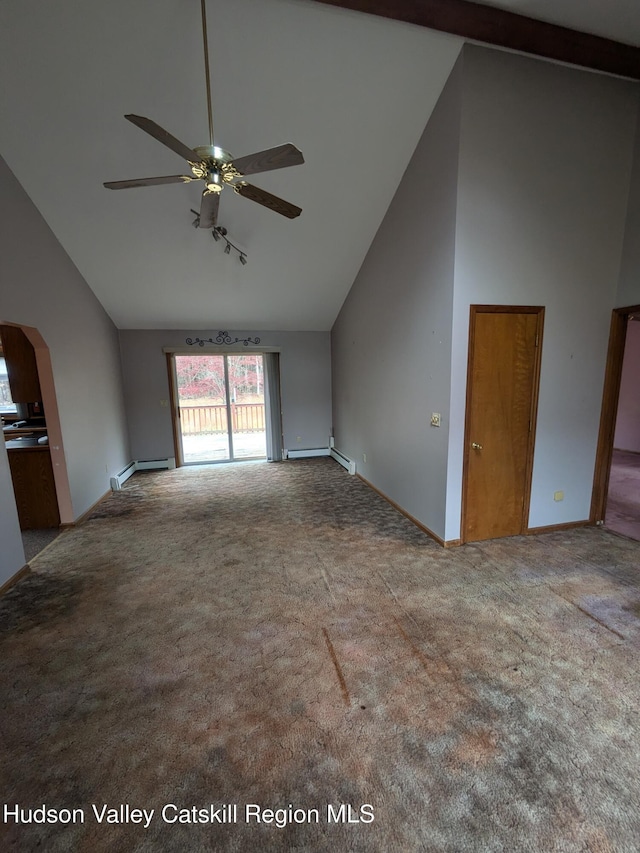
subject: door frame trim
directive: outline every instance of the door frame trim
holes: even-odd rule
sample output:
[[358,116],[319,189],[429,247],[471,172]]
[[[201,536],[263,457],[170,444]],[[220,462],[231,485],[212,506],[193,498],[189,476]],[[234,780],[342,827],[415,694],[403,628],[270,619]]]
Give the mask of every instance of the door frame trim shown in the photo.
[[537,339],[530,414],[530,425],[525,472],[524,498],[520,534],[528,533],[528,525],[537,421],[545,308],[544,306],[494,305],[470,305],[466,395],[465,402],[465,421],[463,459],[460,541],[463,545],[467,540],[465,536],[467,516],[467,479],[468,475],[471,421],[470,416],[472,392],[472,373],[475,339],[475,318],[480,313],[537,314],[537,325],[536,329]]
[[628,314],[640,313],[640,305],[613,309],[611,318],[610,331],[603,389],[600,422],[595,464],[590,517],[591,524],[603,523],[605,519],[617,415],[627,330]]

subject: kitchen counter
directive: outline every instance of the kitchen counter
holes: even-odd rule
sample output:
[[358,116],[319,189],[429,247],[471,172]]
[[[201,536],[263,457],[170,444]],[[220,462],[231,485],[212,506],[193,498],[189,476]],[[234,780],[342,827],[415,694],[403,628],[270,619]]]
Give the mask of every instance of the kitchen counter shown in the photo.
[[29,436],[18,436],[5,441],[5,446],[7,451],[14,450],[49,450],[48,442],[46,443],[39,443],[38,438]]
[[16,427],[9,425],[4,425],[2,430],[4,438],[7,440],[17,436],[30,436],[35,435],[39,437],[47,434],[47,429],[46,425],[38,426],[26,426]]

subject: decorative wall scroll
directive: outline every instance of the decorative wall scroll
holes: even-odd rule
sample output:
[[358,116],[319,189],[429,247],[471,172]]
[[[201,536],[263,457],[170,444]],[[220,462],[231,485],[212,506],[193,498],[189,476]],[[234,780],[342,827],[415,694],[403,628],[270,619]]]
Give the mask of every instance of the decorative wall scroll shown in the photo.
[[197,338],[187,338],[186,343],[191,346],[196,345],[202,347],[206,344],[225,345],[231,345],[241,343],[245,346],[252,345],[260,345],[260,337],[240,339],[239,337],[232,338],[227,331],[219,331],[216,338],[203,339]]

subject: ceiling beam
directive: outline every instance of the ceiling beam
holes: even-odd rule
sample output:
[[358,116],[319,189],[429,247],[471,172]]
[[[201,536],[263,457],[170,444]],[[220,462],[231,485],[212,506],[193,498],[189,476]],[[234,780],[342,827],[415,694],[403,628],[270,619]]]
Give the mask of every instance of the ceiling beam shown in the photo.
[[531,18],[493,7],[464,0],[315,0],[326,4],[406,22],[456,35],[465,38],[633,79],[640,80],[640,48]]

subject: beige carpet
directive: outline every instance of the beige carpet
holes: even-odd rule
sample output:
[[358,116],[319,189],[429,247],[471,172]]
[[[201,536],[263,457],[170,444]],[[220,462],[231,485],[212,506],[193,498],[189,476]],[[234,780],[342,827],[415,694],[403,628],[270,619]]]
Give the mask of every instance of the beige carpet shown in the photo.
[[[134,476],[79,528],[65,533],[32,562],[32,573],[0,601],[2,712],[0,716],[1,802],[0,849],[22,851],[385,851],[633,853],[640,838],[640,683],[637,670],[640,630],[639,544],[594,528],[441,549],[333,460],[323,460],[199,467]],[[52,823],[21,822],[40,818],[43,805]]]
[[43,550],[60,535],[60,528],[43,528],[31,529],[22,531],[22,538],[25,555],[25,562],[30,563],[33,558]]

